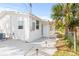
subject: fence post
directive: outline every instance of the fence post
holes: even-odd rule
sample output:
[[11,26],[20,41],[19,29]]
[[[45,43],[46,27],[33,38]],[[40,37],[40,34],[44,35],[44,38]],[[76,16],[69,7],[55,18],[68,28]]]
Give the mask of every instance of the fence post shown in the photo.
[[74,51],[76,52],[76,36],[75,35],[76,35],[74,31]]
[[45,44],[47,48],[47,41],[45,41]]

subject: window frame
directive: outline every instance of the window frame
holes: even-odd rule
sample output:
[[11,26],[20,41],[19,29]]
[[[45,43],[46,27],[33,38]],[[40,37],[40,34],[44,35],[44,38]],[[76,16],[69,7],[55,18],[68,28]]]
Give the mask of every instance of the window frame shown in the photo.
[[18,23],[18,29],[23,29],[24,27],[24,21],[23,20],[19,20]]
[[39,20],[36,20],[36,29],[40,30],[39,29],[40,27],[39,24],[40,24]]
[[18,28],[19,29],[23,29],[23,26],[19,25]]

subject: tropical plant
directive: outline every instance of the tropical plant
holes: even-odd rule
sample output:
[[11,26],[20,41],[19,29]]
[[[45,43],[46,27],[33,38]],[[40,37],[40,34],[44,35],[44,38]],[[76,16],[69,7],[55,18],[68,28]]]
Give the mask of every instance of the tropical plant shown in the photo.
[[[58,4],[53,7],[52,12],[52,16],[51,14],[52,18],[56,20],[56,25],[57,29],[58,29],[63,26],[60,26],[62,24],[63,23],[63,24],[65,28],[65,37],[68,37],[68,33],[71,32],[73,32],[71,33],[75,35],[73,36],[74,38],[74,47],[76,51],[76,43],[77,35],[75,34],[77,34],[76,30],[77,32],[76,27],[78,27],[79,25],[79,4],[72,3],[69,3],[65,4]],[[64,20],[64,22],[63,22],[59,22],[60,19],[61,21]],[[60,24],[58,23],[62,23]]]
[[56,30],[60,29],[61,31],[61,27],[63,30],[64,27],[62,19],[63,14],[62,9],[63,11],[63,7],[62,4],[58,4],[56,5],[52,8],[52,12],[51,17],[56,20],[55,23],[55,29],[58,29]]

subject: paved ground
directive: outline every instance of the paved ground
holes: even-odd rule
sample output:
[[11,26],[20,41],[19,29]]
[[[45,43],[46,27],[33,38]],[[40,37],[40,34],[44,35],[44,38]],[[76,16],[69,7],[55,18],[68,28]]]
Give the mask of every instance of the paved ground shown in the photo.
[[11,56],[16,55],[24,55],[25,52],[29,50],[33,45],[34,47],[33,43],[32,45],[27,43],[21,42],[23,41],[13,40],[8,40],[4,41],[0,41],[0,55],[6,55],[4,56],[9,55],[13,55]]
[[[56,51],[57,51],[55,47],[56,41],[57,40],[47,39],[45,40],[44,38],[44,41],[42,37],[43,42],[42,40],[41,42],[38,41],[37,43],[37,39],[35,42],[31,42],[30,44],[34,44],[39,46],[35,46],[29,51],[30,52],[25,55],[30,55],[34,56],[38,54],[40,56],[50,56]],[[36,49],[39,49],[37,54]]]
[[[38,40],[32,41],[34,42],[26,43],[25,42],[18,40],[8,40],[0,41],[0,56],[21,56],[19,55],[26,56],[38,56],[36,55],[41,56],[51,56],[56,50],[55,44],[56,40],[56,39],[55,35],[52,39],[48,38],[42,38]],[[39,51],[36,50],[37,48],[38,50]]]
[[48,40],[46,44],[45,42],[46,40],[42,42],[36,42],[26,43],[21,41],[15,40],[9,40],[5,41],[0,41],[0,56],[14,56],[19,55],[32,56],[36,56],[37,54],[36,49],[40,49],[38,51],[38,55],[43,56],[49,56],[53,54],[56,50],[56,48],[54,46],[55,42],[53,41],[52,43],[51,39],[49,42]]

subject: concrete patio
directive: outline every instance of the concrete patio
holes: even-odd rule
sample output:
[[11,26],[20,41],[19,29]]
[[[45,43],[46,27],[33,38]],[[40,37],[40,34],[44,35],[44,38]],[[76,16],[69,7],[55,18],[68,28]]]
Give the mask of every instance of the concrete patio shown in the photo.
[[[33,42],[27,43],[24,42],[19,40],[11,40],[13,39],[9,40],[0,41],[0,56],[21,56],[19,55],[26,56],[37,56],[36,48],[37,50],[38,48],[38,56],[50,56],[56,51],[55,44],[55,40],[56,42],[55,38],[53,39],[49,39],[41,38],[41,39]],[[45,43],[46,42],[48,43]]]

